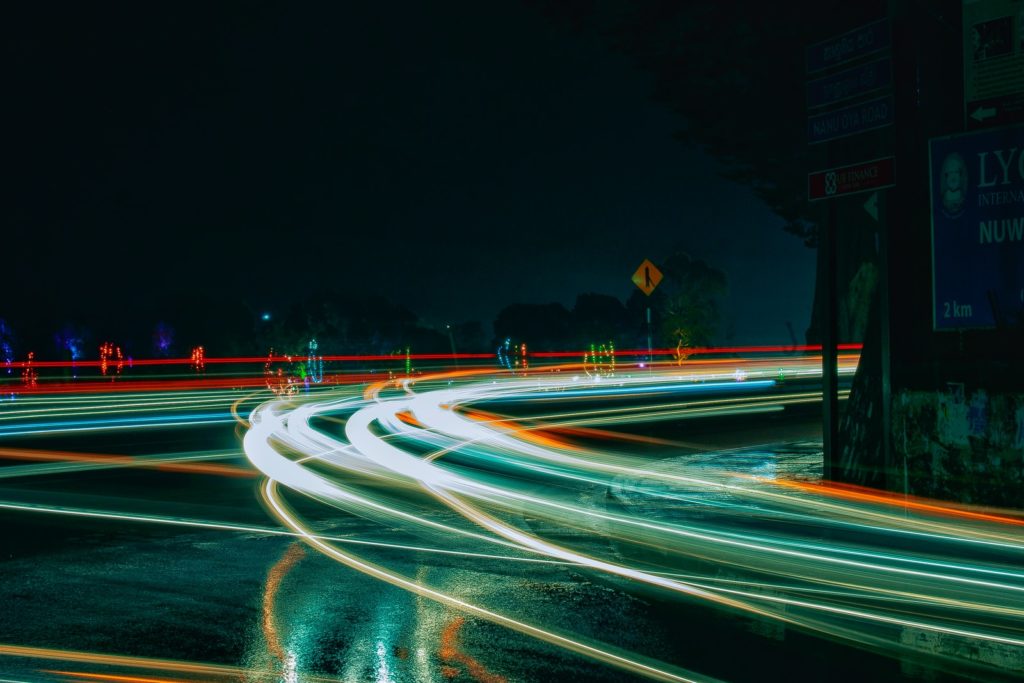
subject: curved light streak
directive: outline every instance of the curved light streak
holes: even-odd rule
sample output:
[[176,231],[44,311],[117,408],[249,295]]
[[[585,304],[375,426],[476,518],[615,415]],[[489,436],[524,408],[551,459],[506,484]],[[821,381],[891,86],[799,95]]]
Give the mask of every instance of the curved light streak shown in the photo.
[[[359,398],[326,393],[310,399],[267,403],[253,411],[244,441],[246,455],[269,479],[263,494],[274,515],[318,550],[368,575],[599,660],[654,677],[665,676],[668,669],[575,640],[429,588],[317,538],[280,499],[277,483],[343,510],[370,510],[381,519],[467,540],[496,543],[710,604],[893,652],[905,651],[907,645],[875,632],[880,626],[922,630],[1008,648],[1024,648],[1024,572],[1018,570],[1024,541],[992,515],[960,515],[939,504],[917,505],[913,514],[870,496],[842,496],[741,473],[701,471],[700,475],[656,470],[628,455],[575,445],[556,436],[556,429],[775,410],[792,403],[819,400],[813,392],[785,391],[768,377],[785,376],[776,363],[749,365],[741,375],[735,361],[672,371],[583,381],[569,372],[498,378],[475,371],[372,385]],[[601,556],[552,542],[506,518],[520,513],[638,548],[662,551],[685,565],[690,557],[752,574],[745,590],[696,573],[649,570],[612,548]],[[709,496],[716,519],[642,520],[628,505],[615,513],[567,500],[539,486],[561,482],[620,488],[636,497],[677,500],[699,508],[701,496]],[[483,418],[466,407],[496,402],[533,408],[539,414],[519,420]],[[825,542],[780,525],[789,520],[809,521],[841,531],[844,539]],[[982,547],[1005,556],[998,562],[965,559],[948,553],[949,543]],[[456,514],[470,527],[425,519],[423,493],[430,494],[437,509]],[[877,542],[892,534],[915,540],[922,548],[887,549]],[[343,414],[343,435],[314,426],[318,420]],[[357,493],[359,480],[377,481],[378,494]],[[790,377],[813,376],[813,370],[795,362]],[[764,527],[753,533],[742,528],[756,514]],[[568,413],[550,409],[580,401],[586,404]],[[764,582],[760,574],[786,578],[790,584]],[[629,401],[640,405],[599,407],[609,401]],[[523,477],[535,482],[528,492],[518,487]]]

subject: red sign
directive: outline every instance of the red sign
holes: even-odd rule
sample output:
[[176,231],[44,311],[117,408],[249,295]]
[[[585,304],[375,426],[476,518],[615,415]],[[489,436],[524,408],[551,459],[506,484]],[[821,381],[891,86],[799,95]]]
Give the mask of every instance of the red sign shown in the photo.
[[887,157],[866,162],[815,172],[808,175],[808,200],[813,201],[870,191],[894,186],[894,157]]

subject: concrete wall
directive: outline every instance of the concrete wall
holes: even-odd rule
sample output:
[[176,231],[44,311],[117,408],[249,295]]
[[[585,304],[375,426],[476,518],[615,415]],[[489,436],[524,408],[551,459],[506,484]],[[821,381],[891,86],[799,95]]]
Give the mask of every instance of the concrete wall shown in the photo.
[[896,455],[897,482],[905,459],[905,479],[911,494],[975,503],[1012,507],[1024,507],[1024,393],[992,393],[983,389],[968,390],[963,384],[951,384],[943,391],[903,390],[894,395],[892,439]]

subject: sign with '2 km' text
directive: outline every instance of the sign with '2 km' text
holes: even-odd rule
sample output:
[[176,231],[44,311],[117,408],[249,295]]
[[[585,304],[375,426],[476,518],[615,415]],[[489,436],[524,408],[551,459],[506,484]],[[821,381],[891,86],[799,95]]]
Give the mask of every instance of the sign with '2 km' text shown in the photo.
[[1024,127],[1019,126],[976,133],[932,139],[930,143],[930,177],[933,255],[933,315],[935,330],[991,327],[1024,322]]

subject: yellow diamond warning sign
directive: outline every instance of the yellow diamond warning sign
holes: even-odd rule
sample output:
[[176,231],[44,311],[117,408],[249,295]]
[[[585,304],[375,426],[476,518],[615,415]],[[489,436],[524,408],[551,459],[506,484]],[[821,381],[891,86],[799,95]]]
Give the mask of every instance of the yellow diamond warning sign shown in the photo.
[[649,259],[645,259],[633,275],[632,280],[634,284],[649,296],[661,281],[664,275],[661,272]]

